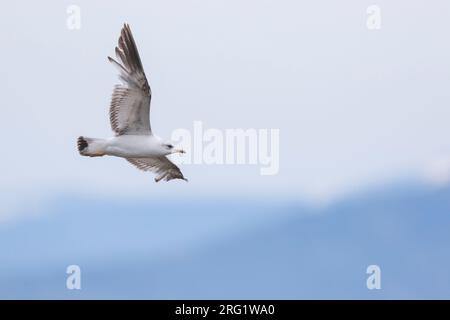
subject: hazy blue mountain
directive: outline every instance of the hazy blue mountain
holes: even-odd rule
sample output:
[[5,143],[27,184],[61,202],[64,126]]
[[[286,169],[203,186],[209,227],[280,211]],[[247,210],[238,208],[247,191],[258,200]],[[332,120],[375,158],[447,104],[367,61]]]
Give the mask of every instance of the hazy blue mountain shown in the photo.
[[[321,209],[308,208],[298,203],[225,198],[217,199],[180,200],[174,204],[164,199],[142,201],[96,200],[66,196],[58,199],[33,217],[0,226],[0,298],[182,298],[186,299],[207,298],[269,298],[284,299],[313,298],[450,298],[450,189],[435,189],[417,186],[403,186],[363,193]],[[80,265],[82,272],[82,290],[66,290],[66,267],[72,264]],[[380,265],[382,272],[382,290],[368,290],[366,286],[366,267],[372,264]]]

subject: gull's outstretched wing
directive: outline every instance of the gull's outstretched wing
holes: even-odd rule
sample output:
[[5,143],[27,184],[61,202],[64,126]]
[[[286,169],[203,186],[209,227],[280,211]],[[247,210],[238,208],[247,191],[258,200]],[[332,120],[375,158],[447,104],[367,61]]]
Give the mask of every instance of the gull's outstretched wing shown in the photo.
[[180,179],[187,180],[183,175],[179,168],[166,157],[162,156],[163,157],[143,158],[127,158],[126,160],[128,161],[139,169],[145,171],[150,171],[158,174],[154,181],[158,182],[162,180],[168,181],[174,179]]
[[120,73],[119,76],[123,83],[122,85],[115,85],[110,106],[110,118],[111,126],[116,135],[150,135],[151,131],[149,115],[151,95],[151,90],[145,75],[138,51],[129,26],[125,24],[121,31],[121,34],[118,41],[118,46],[115,50],[117,61],[108,56],[109,61],[117,67]]

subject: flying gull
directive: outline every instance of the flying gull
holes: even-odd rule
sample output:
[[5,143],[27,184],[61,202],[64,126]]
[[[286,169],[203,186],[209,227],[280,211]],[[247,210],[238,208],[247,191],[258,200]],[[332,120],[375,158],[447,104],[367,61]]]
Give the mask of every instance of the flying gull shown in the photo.
[[132,33],[128,24],[124,24],[115,50],[117,61],[109,56],[108,60],[119,70],[119,78],[123,84],[114,86],[109,114],[111,126],[116,136],[106,139],[91,138],[80,136],[77,142],[79,153],[84,156],[97,157],[107,155],[125,158],[129,162],[141,170],[154,172],[156,176],[155,181],[165,180],[180,179],[187,181],[178,167],[168,159],[166,155],[185,152],[181,149],[177,149],[170,143],[153,134],[151,129],[149,115],[151,96],[151,92]]

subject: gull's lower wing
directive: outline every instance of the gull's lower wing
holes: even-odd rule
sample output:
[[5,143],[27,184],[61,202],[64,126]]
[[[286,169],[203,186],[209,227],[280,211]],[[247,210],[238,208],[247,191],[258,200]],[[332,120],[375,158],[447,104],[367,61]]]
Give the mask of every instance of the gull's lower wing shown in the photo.
[[187,180],[183,175],[180,169],[166,157],[162,156],[163,157],[141,158],[126,158],[126,160],[135,166],[139,169],[145,171],[150,171],[158,174],[154,181],[158,182],[162,180],[168,181],[174,179],[181,179],[187,181]]

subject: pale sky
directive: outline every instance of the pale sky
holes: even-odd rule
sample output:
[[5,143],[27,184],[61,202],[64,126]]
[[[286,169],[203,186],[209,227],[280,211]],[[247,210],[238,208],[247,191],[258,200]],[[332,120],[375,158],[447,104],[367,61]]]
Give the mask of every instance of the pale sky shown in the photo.
[[[44,2],[18,1],[5,3],[1,12],[2,66],[2,150],[0,190],[4,190],[3,203],[12,202],[11,196],[32,199],[74,192],[86,194],[152,196],[195,196],[231,194],[256,197],[262,194],[284,197],[328,199],[364,187],[410,176],[419,176],[439,158],[438,166],[431,176],[440,178],[440,172],[448,172],[450,149],[450,80],[450,45],[448,39],[450,1],[377,1],[381,11],[381,30],[368,30],[366,9],[373,2],[355,1],[318,1],[303,3],[298,1],[172,0],[168,1],[51,1]],[[201,120],[206,128],[280,129],[280,172],[274,176],[260,176],[258,166],[181,165],[189,183],[178,181],[155,184],[151,173],[140,172],[121,159],[108,158],[92,159],[79,156],[75,146],[77,136],[106,137],[111,135],[108,112],[112,86],[118,82],[115,69],[107,62],[106,55],[112,55],[123,22],[130,23],[153,93],[151,115],[152,128],[160,136],[170,138],[171,131],[180,127],[192,130],[194,121]],[[81,7],[81,30],[68,30],[66,9],[71,3]]]

